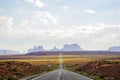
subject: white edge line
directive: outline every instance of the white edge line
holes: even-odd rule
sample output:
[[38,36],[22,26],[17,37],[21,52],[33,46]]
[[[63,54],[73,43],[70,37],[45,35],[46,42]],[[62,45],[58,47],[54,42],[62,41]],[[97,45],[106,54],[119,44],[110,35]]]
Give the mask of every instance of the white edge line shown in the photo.
[[[44,76],[45,76],[51,72],[48,72],[48,73],[38,76],[30,80],[35,80]],[[52,72],[53,72],[53,71],[52,70]]]

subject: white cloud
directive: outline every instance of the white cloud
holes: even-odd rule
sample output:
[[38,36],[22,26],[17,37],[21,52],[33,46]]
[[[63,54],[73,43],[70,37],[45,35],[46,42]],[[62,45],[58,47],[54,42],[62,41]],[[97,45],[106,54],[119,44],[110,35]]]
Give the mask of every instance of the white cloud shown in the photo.
[[23,21],[22,19],[21,26],[23,28],[24,28],[28,26],[29,22],[29,21],[24,19]]
[[34,3],[34,0],[25,0],[25,2],[32,3]]
[[17,10],[19,14],[20,13],[23,14],[24,12],[24,10],[22,8]]
[[34,16],[32,17],[33,21],[31,22],[37,23],[35,24],[40,23],[48,25],[52,24],[56,25],[58,22],[55,17],[50,14],[49,12],[44,12],[34,11]]
[[35,3],[36,6],[41,8],[42,7],[44,6],[44,3],[39,0],[36,0]]
[[[119,43],[120,31],[120,25],[109,25],[105,24],[87,25],[82,25],[72,26],[71,28],[67,28],[59,29],[57,27],[53,29],[40,29],[42,28],[37,29],[33,29],[30,27],[29,26],[30,22],[27,20],[23,20],[21,25],[19,26],[21,27],[14,28],[12,27],[13,21],[12,23],[13,19],[12,17],[0,17],[0,25],[1,25],[0,29],[0,38],[3,39],[2,44],[0,41],[1,45],[8,46],[7,47],[9,46],[4,44],[8,44],[10,45],[9,48],[11,49],[21,50],[19,49],[24,50],[33,45],[37,44],[42,44],[48,46],[46,45],[58,44],[51,41],[55,40],[56,42],[59,41],[59,43],[64,44],[66,42],[71,42],[69,43],[75,42],[79,43],[82,46],[87,49],[103,49],[107,46],[114,44],[118,44]],[[39,12],[35,14],[38,14],[42,19],[43,13],[40,12]],[[22,47],[19,48],[16,48],[16,44],[17,44]],[[48,16],[49,13],[44,13],[45,14]],[[1,34],[2,33],[3,33],[5,32],[8,34]],[[11,41],[11,43],[10,43],[6,41]],[[15,47],[10,47],[11,45]],[[23,43],[24,45],[24,46],[22,45]],[[97,44],[99,43],[100,45]],[[58,26],[60,26],[59,24]],[[39,17],[38,18],[39,20]],[[3,28],[5,29],[2,29]],[[88,45],[85,45],[86,44]],[[99,46],[96,46],[97,45]]]
[[[111,45],[120,44],[119,40],[120,38],[120,25],[114,25],[116,24],[110,25],[99,23],[98,25],[98,23],[94,25],[79,25],[73,26],[69,28],[59,28],[57,27],[53,29],[40,29],[42,28],[32,29],[32,27],[30,27],[31,23],[29,20],[22,20],[22,22],[20,26],[15,28],[16,27],[12,27],[13,25],[13,20],[15,20],[11,17],[0,17],[0,45],[1,43],[0,47],[4,47],[9,49],[24,50],[26,49],[30,46],[37,44],[42,44],[48,46],[46,45],[58,44],[51,41],[53,41],[54,40],[59,43],[63,44],[67,42],[68,43],[76,42],[80,44],[80,45],[86,49],[104,49]],[[48,20],[50,21],[52,20],[51,15],[51,14],[47,12],[35,12],[36,16],[35,17],[39,19],[46,17],[51,19]],[[22,47],[19,47],[21,48],[16,47],[16,44]],[[32,21],[36,22],[36,19],[32,20]],[[38,23],[39,25],[39,20],[38,21],[37,25]],[[56,25],[59,26],[61,25]],[[36,27],[35,25],[34,27]],[[53,20],[54,22],[54,19]],[[25,45],[22,45],[23,44]]]
[[[37,27],[39,26],[40,28],[40,26],[43,27],[44,26],[45,27],[46,26],[51,27],[57,25],[59,23],[56,16],[53,15],[49,12],[33,11],[35,10],[31,11],[28,10],[28,11],[21,9],[19,9],[18,12],[24,15],[26,15],[30,16],[29,19],[26,19],[25,22],[28,21],[29,22],[29,26],[33,26],[33,25]],[[24,22],[23,20],[23,22],[22,25]]]
[[96,11],[88,9],[85,10],[86,13],[95,14],[96,12]]
[[116,11],[119,13],[120,13],[120,10]]
[[63,6],[63,9],[67,11],[68,10],[69,10],[68,6]]
[[38,7],[40,8],[44,6],[45,5],[42,1],[38,0],[25,0],[25,2],[33,4]]
[[13,28],[10,26],[14,23],[11,21],[15,20],[11,17],[0,17],[0,32],[4,32],[4,30],[8,30]]
[[4,11],[2,10],[4,9],[0,9],[0,12]]
[[[70,6],[66,4],[64,4],[69,2],[62,0],[51,0],[51,2],[47,3],[47,7],[45,2],[49,2],[49,0],[46,1],[42,0],[17,0],[15,1],[19,1],[14,4],[15,7],[12,7],[12,11],[11,8],[7,7],[10,10],[8,10],[1,7],[0,10],[1,15],[12,16],[15,18],[9,17],[0,17],[0,45],[1,49],[5,45],[7,46],[5,47],[13,48],[18,49],[18,47],[16,48],[16,45],[19,45],[23,50],[25,45],[28,49],[29,46],[26,45],[42,44],[46,44],[46,46],[50,46],[55,44],[55,45],[59,44],[77,42],[82,46],[83,46],[87,49],[93,48],[98,48],[102,49],[111,44],[120,44],[120,25],[115,25],[120,23],[119,22],[119,15],[115,13],[120,13],[120,12],[117,6],[116,6],[111,10],[107,10],[107,6],[105,9],[100,9],[105,11],[100,12],[100,14],[94,14],[97,13],[98,6],[94,5],[94,2],[100,6],[102,6],[101,4],[109,4],[114,0],[107,2],[109,1],[98,0],[100,1],[96,1],[92,2],[93,6],[89,7],[91,4],[83,5],[87,4],[83,1],[78,0],[74,2],[84,4],[82,5],[75,4],[70,4]],[[95,24],[97,22],[101,22],[106,23],[108,24],[103,24],[99,23]],[[96,7],[96,10],[92,9],[92,7],[95,7]],[[81,7],[75,9],[76,5],[77,6]],[[95,16],[94,17],[89,15],[93,14]],[[82,9],[83,7],[87,7],[89,8],[84,8],[84,10]],[[56,3],[60,4],[62,5],[56,5]],[[22,7],[18,6],[16,5],[22,5]],[[15,47],[9,47],[12,46],[15,45]],[[8,11],[6,13],[5,9]],[[80,25],[82,24],[87,24],[85,25]],[[5,11],[5,14],[2,13]],[[108,7],[112,7],[114,6],[110,6]],[[105,5],[102,7],[104,8]],[[67,11],[67,14],[63,14],[66,13]],[[43,7],[45,6],[45,9]],[[100,45],[97,44],[100,43]],[[118,1],[120,0],[115,0]],[[64,2],[63,4],[62,1]],[[30,7],[25,7],[28,6]],[[17,8],[19,7],[20,9]],[[44,9],[39,9],[42,8]],[[114,8],[115,10],[113,11]],[[36,10],[38,11],[33,11]],[[85,15],[87,16],[82,16]],[[110,24],[112,25],[107,25]],[[65,27],[60,27],[63,26]]]
[[69,9],[69,7],[67,6],[63,6],[59,8],[65,13],[67,13]]

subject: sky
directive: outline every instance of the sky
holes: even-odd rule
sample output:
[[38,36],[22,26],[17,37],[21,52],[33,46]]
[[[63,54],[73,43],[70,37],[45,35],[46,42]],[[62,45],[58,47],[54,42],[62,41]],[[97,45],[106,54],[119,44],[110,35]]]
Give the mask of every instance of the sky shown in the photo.
[[25,51],[35,45],[40,45],[44,46],[45,49],[50,49],[57,45],[58,48],[62,48],[64,44],[67,44],[78,43],[83,49],[88,50],[106,50],[110,47],[112,46],[116,46],[120,45],[120,0],[0,0],[0,49],[6,49],[20,51]]

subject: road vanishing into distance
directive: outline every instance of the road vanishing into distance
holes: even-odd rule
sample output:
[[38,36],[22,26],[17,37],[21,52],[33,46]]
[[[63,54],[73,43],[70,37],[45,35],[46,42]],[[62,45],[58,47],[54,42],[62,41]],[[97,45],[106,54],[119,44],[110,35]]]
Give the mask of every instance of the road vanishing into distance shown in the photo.
[[36,78],[28,79],[29,80],[94,80],[92,79],[91,79],[85,76],[78,74],[77,73],[66,70],[63,69],[62,62],[62,53],[60,53],[60,60],[59,65],[59,69],[54,71],[49,72],[40,76],[34,77]]

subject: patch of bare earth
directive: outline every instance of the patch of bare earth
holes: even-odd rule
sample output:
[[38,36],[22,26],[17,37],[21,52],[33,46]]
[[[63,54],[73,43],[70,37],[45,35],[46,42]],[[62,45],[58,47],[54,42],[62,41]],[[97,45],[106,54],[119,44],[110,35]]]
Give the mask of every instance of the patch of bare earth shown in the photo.
[[48,67],[46,66],[37,65],[33,65],[29,63],[25,62],[21,62],[11,61],[9,62],[1,62],[0,65],[0,80],[17,80],[24,77],[36,74],[41,73],[47,71],[48,71]]
[[76,69],[78,71],[87,73],[91,75],[95,75],[100,76],[101,79],[104,80],[120,80],[120,63],[116,62],[102,61],[93,61],[91,62],[90,62],[86,64],[85,65],[80,67]]

